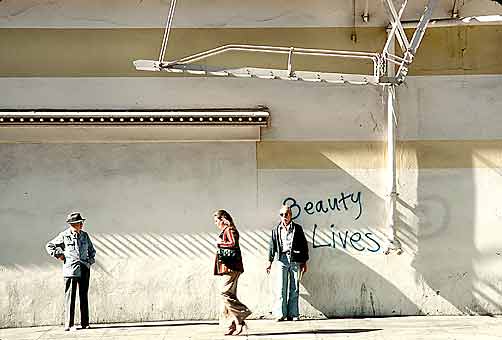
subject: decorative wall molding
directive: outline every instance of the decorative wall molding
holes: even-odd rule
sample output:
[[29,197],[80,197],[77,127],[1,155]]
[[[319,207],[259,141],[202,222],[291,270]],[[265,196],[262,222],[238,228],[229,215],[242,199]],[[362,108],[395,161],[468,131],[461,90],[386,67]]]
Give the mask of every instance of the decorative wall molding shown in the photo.
[[86,111],[82,110],[0,110],[0,126],[10,126],[14,125],[33,126],[129,126],[177,126],[181,125],[196,126],[257,126],[264,127],[268,126],[270,115],[267,108],[258,108],[256,109],[218,109],[196,110],[192,109],[182,110],[150,110],[146,111],[114,110],[99,111],[93,110]]
[[213,109],[197,110],[193,109],[175,110],[0,110],[0,143],[22,142],[31,143],[72,143],[103,142],[107,143],[124,142],[173,142],[196,141],[259,141],[261,136],[260,129],[270,125],[270,115],[267,108],[260,107],[253,109]]

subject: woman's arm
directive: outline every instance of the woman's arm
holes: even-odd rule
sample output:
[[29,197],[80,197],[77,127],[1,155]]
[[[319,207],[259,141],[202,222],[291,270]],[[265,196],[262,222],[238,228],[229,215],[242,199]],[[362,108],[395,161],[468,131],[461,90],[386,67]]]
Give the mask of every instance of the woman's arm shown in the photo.
[[228,227],[223,230],[223,234],[222,239],[218,242],[218,246],[221,248],[236,248],[238,244],[239,235],[237,229],[232,227]]

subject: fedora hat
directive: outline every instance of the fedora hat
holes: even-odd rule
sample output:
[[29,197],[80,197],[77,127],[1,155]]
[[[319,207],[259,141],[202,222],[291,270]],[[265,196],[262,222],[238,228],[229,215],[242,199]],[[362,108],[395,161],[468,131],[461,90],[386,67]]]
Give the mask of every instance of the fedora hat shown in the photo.
[[77,223],[85,221],[85,220],[81,215],[79,212],[71,212],[67,217],[67,218],[66,222],[70,224],[75,223]]

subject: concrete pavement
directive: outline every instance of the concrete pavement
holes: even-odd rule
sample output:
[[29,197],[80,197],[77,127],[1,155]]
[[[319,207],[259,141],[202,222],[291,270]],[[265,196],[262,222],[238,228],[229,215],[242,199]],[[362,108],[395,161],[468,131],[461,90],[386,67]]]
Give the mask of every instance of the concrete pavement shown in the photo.
[[[502,339],[502,317],[461,316],[457,317],[439,317],[423,316],[416,317],[371,318],[359,319],[304,320],[296,322],[276,322],[269,320],[248,320],[249,328],[247,334],[237,337],[243,339],[348,339],[355,340],[359,339],[408,340],[428,339],[469,340]],[[224,331],[216,321],[167,321],[161,322],[110,324],[94,324],[92,329],[64,332],[62,326],[50,326],[23,328],[0,329],[0,340],[55,340],[59,339],[106,340],[187,339],[230,339],[231,337],[223,336]]]

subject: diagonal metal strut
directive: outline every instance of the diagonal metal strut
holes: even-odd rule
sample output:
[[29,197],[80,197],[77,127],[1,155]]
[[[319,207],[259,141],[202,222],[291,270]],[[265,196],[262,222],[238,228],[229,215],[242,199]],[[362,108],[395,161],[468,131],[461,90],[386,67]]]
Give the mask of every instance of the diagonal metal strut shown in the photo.
[[400,45],[402,50],[404,51],[409,49],[410,44],[408,40],[403,27],[401,24],[401,18],[404,11],[407,5],[408,0],[403,0],[399,13],[397,13],[392,0],[382,0],[382,1],[387,12],[389,17],[389,19],[392,25],[392,29],[384,49],[388,48],[389,43],[391,36],[393,40],[395,35]]

